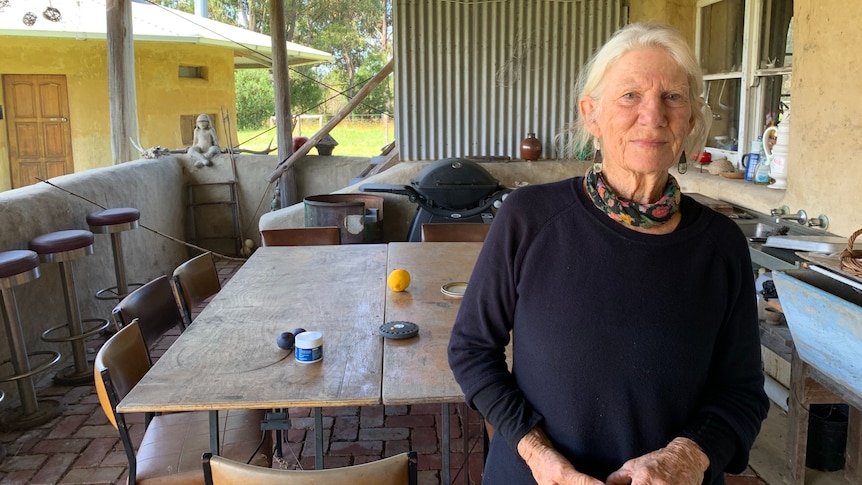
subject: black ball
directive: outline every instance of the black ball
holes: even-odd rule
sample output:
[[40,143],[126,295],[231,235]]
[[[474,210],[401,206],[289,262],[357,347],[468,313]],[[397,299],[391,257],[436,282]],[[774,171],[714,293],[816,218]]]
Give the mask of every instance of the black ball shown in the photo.
[[294,346],[295,335],[290,332],[284,332],[279,335],[277,339],[277,343],[278,347],[287,350],[291,350]]
[[295,328],[291,333],[295,336],[306,331],[304,328]]

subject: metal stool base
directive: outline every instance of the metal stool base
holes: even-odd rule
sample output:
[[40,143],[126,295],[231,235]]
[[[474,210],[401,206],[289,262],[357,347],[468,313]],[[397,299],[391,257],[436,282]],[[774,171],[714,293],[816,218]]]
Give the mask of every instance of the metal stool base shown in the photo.
[[122,294],[118,294],[118,287],[116,286],[101,289],[96,292],[95,298],[99,300],[121,300],[134,290],[144,285],[143,283],[127,283],[128,293]]
[[0,428],[11,431],[31,429],[46,423],[61,415],[64,406],[58,401],[54,400],[41,400],[37,411],[28,415],[24,414],[22,408],[15,408],[7,411],[0,415]]
[[93,366],[89,365],[87,370],[81,372],[77,372],[75,366],[69,366],[60,370],[54,377],[53,380],[55,384],[63,386],[72,386],[93,385],[94,379]]
[[96,324],[77,335],[61,337],[50,337],[51,334],[59,330],[66,329],[68,334],[69,327],[68,323],[59,325],[48,329],[41,334],[41,339],[46,342],[57,343],[70,342],[80,340],[85,340],[100,334],[104,330],[110,326],[111,322],[106,319],[95,318],[81,320],[82,324],[93,322]]

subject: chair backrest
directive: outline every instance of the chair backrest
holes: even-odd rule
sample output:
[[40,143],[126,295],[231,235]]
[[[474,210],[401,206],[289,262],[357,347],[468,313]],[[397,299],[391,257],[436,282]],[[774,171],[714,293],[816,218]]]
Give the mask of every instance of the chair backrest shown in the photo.
[[210,251],[193,258],[178,266],[173,273],[174,290],[176,294],[176,298],[180,305],[187,325],[191,324],[193,310],[205,300],[220,291],[221,285],[213,256]]
[[250,465],[205,453],[202,460],[205,483],[209,485],[242,485],[252,483],[259,485],[279,484],[284,485],[314,485],[318,484],[337,485],[415,485],[417,481],[417,461],[415,452],[406,452],[398,455],[367,463],[352,466],[319,470],[286,470],[266,468]]
[[119,302],[112,311],[113,318],[118,327],[121,328],[131,323],[134,319],[138,319],[141,333],[147,347],[151,347],[166,331],[178,325],[182,331],[185,327],[184,322],[168,277],[163,275],[134,290]]
[[340,244],[340,237],[341,231],[339,227],[303,227],[263,230],[261,232],[261,246],[302,246],[325,245],[336,245]]
[[112,425],[119,429],[115,408],[119,401],[135,386],[151,367],[145,343],[139,327],[138,321],[134,320],[121,329],[104,343],[96,355],[94,366],[95,387],[102,408]]
[[421,240],[424,242],[484,242],[491,225],[483,223],[427,223],[421,225]]

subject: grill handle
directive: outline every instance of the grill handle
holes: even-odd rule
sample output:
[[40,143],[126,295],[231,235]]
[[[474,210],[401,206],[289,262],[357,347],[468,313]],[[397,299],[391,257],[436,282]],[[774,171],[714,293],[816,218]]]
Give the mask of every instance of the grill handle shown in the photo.
[[495,193],[481,206],[472,209],[461,211],[454,211],[433,207],[429,204],[422,204],[422,207],[431,214],[453,220],[464,219],[479,215],[487,211],[498,201],[502,201],[503,197],[514,189],[505,188]]
[[359,190],[362,192],[376,192],[389,193],[408,196],[413,203],[420,199],[424,199],[418,194],[412,186],[406,185],[382,184],[364,184],[359,186]]

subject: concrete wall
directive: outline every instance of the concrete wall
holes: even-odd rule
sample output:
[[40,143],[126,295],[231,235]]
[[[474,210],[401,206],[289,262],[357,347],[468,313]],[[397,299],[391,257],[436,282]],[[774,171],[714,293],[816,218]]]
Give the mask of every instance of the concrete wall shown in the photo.
[[[481,163],[503,186],[514,187],[524,183],[534,184],[554,181],[584,174],[590,163],[579,161],[548,161],[531,162],[519,161]],[[407,196],[384,193],[375,193],[384,197],[383,238],[386,242],[406,240],[409,227],[417,209],[417,204],[410,202]],[[336,193],[360,193],[359,186],[365,183],[374,183],[403,185],[408,184],[425,166],[433,162],[421,161],[404,162],[398,164],[388,170],[355,184],[336,191]],[[301,227],[305,226],[304,204],[300,203],[289,207],[262,215],[259,226],[260,230],[293,227]]]
[[[145,160],[54,178],[50,182],[67,191],[106,207],[135,207],[141,211],[140,224],[162,233],[183,238],[183,211],[177,210],[183,203],[185,181],[181,163],[174,157],[156,160]],[[88,229],[85,216],[101,208],[92,203],[44,183],[34,185],[0,193],[0,250],[25,249],[32,238],[45,233],[69,229]],[[42,342],[39,337],[42,331],[67,321],[58,264],[42,263],[40,278],[14,289],[29,351],[50,348],[66,355],[64,366],[71,362],[70,347]],[[184,246],[163,237],[152,231],[141,227],[122,233],[128,282],[145,282],[161,274],[172,272],[174,267],[188,257]],[[82,318],[109,318],[114,302],[95,300],[94,295],[98,289],[116,285],[110,239],[108,235],[96,234],[94,245],[94,253],[73,262],[74,279]],[[10,400],[18,399],[15,384],[3,384]],[[8,344],[0,346],[0,361],[9,358]],[[4,366],[4,374],[11,373],[10,366]],[[50,373],[36,378],[50,378]]]
[[[243,236],[258,242],[258,217],[269,211],[273,188],[264,179],[275,168],[276,156],[218,156],[211,167],[196,168],[185,155],[135,161],[55,178],[46,183],[0,192],[0,251],[26,249],[30,240],[41,234],[68,229],[88,229],[85,216],[104,207],[134,207],[141,211],[140,228],[121,233],[128,281],[144,283],[162,274],[171,274],[177,265],[200,252],[185,245],[190,224],[187,207],[187,184],[201,184],[237,180]],[[39,337],[43,330],[66,322],[64,299],[57,264],[41,264],[42,277],[14,289],[23,326],[28,350],[53,349],[69,355],[69,346],[43,343]],[[74,276],[82,318],[109,318],[116,302],[95,300],[94,295],[98,289],[116,285],[110,235],[95,234],[94,254],[73,262]],[[330,192],[345,185],[368,165],[368,159],[341,157],[306,156],[295,164],[301,197]],[[223,208],[201,222],[230,230],[231,219]],[[2,385],[11,401],[18,399],[15,383]],[[8,345],[1,344],[0,361],[10,357]],[[210,240],[201,246],[218,251]],[[52,377],[50,372],[36,378],[45,379]],[[8,366],[4,366],[3,373],[12,373]]]

